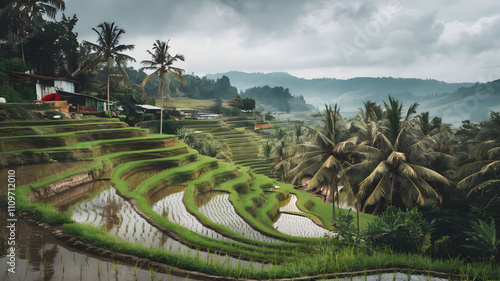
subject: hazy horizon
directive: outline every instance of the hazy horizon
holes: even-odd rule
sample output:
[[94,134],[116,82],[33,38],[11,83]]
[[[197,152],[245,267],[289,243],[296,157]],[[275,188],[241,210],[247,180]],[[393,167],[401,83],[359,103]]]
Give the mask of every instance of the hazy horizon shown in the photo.
[[434,2],[429,0],[416,2],[384,0],[375,2],[367,0],[351,1],[269,1],[189,0],[180,2],[154,0],[135,2],[89,0],[85,1],[66,1],[66,16],[76,14],[79,19],[75,31],[79,33],[79,40],[95,41],[97,37],[92,28],[105,21],[114,23],[126,31],[120,42],[124,44],[136,44],[135,50],[128,53],[138,60],[132,66],[139,69],[140,61],[149,59],[147,52],[156,40],[170,41],[172,54],[180,53],[186,57],[186,61],[177,63],[178,67],[200,76],[236,70],[246,72],[286,72],[301,78],[326,78],[347,79],[355,77],[392,77],[434,79],[451,83],[462,82],[485,82],[500,78],[498,59],[500,52],[500,5],[491,0],[476,2],[463,0]]

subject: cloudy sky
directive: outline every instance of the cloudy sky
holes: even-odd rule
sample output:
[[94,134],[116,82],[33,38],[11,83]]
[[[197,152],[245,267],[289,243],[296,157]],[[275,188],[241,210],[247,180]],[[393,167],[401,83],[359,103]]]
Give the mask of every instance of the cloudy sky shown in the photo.
[[249,72],[269,72],[282,71],[303,78],[320,78],[324,77],[343,79],[354,77],[408,77],[437,79],[449,82],[483,82],[500,78],[500,5],[497,0],[446,0],[436,1],[384,0],[380,1],[366,0],[313,1],[283,0],[266,1],[262,0],[84,0],[66,0],[66,16],[76,14],[79,19],[76,29],[80,39],[96,42],[96,33],[90,29],[105,21],[114,22],[126,31],[121,40],[125,44],[135,44],[135,50],[129,54],[136,58],[135,68],[139,68],[141,60],[149,59],[147,52],[157,39],[165,41],[170,39],[171,54],[183,54],[187,61],[176,64],[190,74],[202,75],[235,70]]

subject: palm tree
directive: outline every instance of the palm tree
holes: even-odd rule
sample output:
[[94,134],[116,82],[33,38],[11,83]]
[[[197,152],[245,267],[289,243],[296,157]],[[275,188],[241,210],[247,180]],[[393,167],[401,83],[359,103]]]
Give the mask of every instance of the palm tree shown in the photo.
[[153,45],[153,52],[147,51],[152,57],[152,60],[145,60],[140,63],[146,66],[139,69],[139,71],[146,70],[153,70],[154,72],[144,79],[141,85],[142,87],[155,76],[159,76],[160,82],[158,89],[158,93],[161,93],[161,104],[160,127],[160,134],[162,134],[163,126],[163,107],[165,82],[168,89],[168,99],[171,95],[170,90],[170,80],[167,74],[171,75],[175,79],[186,85],[186,80],[184,77],[184,70],[171,65],[178,60],[183,61],[185,60],[183,55],[177,54],[175,56],[171,56],[168,51],[169,47],[168,42],[161,41],[157,40]]
[[21,44],[22,58],[24,62],[24,56],[23,41],[35,35],[37,29],[41,28],[46,23],[42,16],[46,16],[51,19],[55,19],[58,11],[65,11],[65,4],[64,0],[22,0],[20,1],[6,1],[7,3],[4,8],[0,10],[0,15],[7,13],[10,20],[9,22],[10,38],[12,48],[16,48],[16,44]]
[[340,108],[335,104],[334,109],[330,106],[325,105],[326,111],[323,116],[323,120],[325,124],[324,133],[314,129],[310,129],[315,132],[314,137],[311,142],[297,145],[294,147],[295,155],[287,160],[288,166],[294,167],[288,171],[287,175],[291,180],[295,184],[304,178],[312,175],[312,178],[307,185],[306,191],[311,191],[323,185],[328,185],[330,190],[327,200],[333,202],[333,219],[335,224],[335,204],[334,199],[337,198],[337,205],[339,205],[338,186],[338,174],[343,168],[349,157],[349,150],[352,146],[352,141],[347,141],[339,142],[342,138],[341,130],[345,130],[341,124]]
[[403,125],[409,121],[412,114],[415,114],[419,103],[414,103],[409,107],[404,120],[402,117],[402,112],[403,104],[398,101],[394,99],[389,95],[389,103],[384,102],[384,104],[389,125],[388,137],[391,143],[395,144]]
[[8,11],[9,15],[14,20],[18,20],[27,19],[30,23],[36,18],[40,18],[45,15],[52,19],[55,19],[57,12],[65,10],[65,4],[64,0],[23,0],[19,1],[10,1],[2,11]]
[[123,65],[128,61],[135,61],[135,59],[121,52],[133,50],[135,46],[131,45],[119,44],[120,36],[126,32],[122,29],[117,27],[114,22],[112,23],[103,22],[96,27],[100,29],[91,28],[98,34],[97,44],[86,41],[84,41],[84,46],[90,49],[91,53],[84,55],[78,60],[79,68],[75,73],[77,75],[87,72],[97,67],[106,67],[107,81],[107,111],[110,112],[110,86],[111,68],[114,66],[115,62],[126,77],[127,75],[126,71],[123,69]]
[[430,118],[429,112],[422,112],[421,114],[417,116],[418,121],[424,134],[424,135],[428,135],[432,136],[438,132],[442,124],[442,120],[441,118],[436,116],[437,117],[432,118],[432,121]]
[[469,191],[467,196],[480,189],[483,183],[490,180],[496,180],[500,179],[498,172],[500,171],[500,112],[496,112],[490,111],[490,121],[483,125],[478,134],[476,140],[470,141],[473,143],[472,154],[475,158],[476,161],[463,165],[458,171],[459,179],[461,179],[457,184],[458,188]]
[[438,173],[424,166],[426,163],[425,152],[429,152],[436,142],[428,136],[424,136],[419,126],[409,119],[418,105],[414,104],[410,107],[404,119],[402,112],[402,104],[389,97],[389,103],[384,102],[388,118],[389,138],[378,131],[371,145],[366,143],[356,147],[355,151],[364,158],[349,166],[340,172],[339,177],[344,179],[344,188],[349,192],[350,196],[357,205],[361,206],[364,212],[370,211],[374,214],[378,214],[388,206],[393,205],[403,208],[411,208],[416,205],[433,204],[440,200],[440,196],[432,185],[448,185],[449,181]]

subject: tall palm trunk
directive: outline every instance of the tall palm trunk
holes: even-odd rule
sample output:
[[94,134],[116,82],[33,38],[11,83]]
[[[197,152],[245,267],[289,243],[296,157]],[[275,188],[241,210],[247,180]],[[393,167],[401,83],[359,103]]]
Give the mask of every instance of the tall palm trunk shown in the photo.
[[333,208],[332,215],[333,224],[334,226],[336,225],[335,208],[335,202],[334,189],[337,185],[336,182],[335,177],[332,173],[332,177],[330,187],[330,196],[332,196],[332,210]]
[[[161,86],[160,84],[161,90],[161,102],[160,119],[160,134],[162,134],[163,130],[163,117],[164,99],[164,77],[162,77]],[[164,73],[163,76],[165,75]]]
[[107,111],[110,112],[110,71],[108,67],[107,88]]

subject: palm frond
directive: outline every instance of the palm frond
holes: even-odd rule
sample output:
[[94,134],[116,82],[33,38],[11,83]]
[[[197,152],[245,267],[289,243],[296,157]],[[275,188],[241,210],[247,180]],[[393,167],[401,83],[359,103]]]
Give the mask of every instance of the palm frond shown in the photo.
[[379,163],[375,169],[360,183],[360,189],[364,189],[369,186],[373,185],[373,183],[383,176],[388,172],[390,168],[388,163],[385,161]]
[[491,149],[487,151],[487,155],[488,159],[495,160],[500,160],[500,146],[492,148]]
[[425,202],[424,197],[423,197],[417,184],[411,178],[405,178],[401,183],[400,185],[399,192],[401,199],[406,208],[410,208],[409,209],[413,208],[415,203],[416,203],[422,206]]
[[485,173],[489,170],[491,169],[492,170],[496,170],[496,168],[500,167],[500,161],[494,161],[486,165],[481,168],[480,172],[484,174]]
[[141,87],[144,87],[146,83],[150,81],[154,76],[158,75],[159,71],[160,70],[156,70],[156,71],[152,73],[145,78],[141,84]]
[[394,152],[394,148],[392,144],[386,136],[379,132],[376,135],[376,136],[373,143],[373,147],[377,148],[381,151],[386,155],[389,155],[393,150]]
[[375,205],[382,200],[387,199],[389,194],[390,194],[390,186],[388,182],[384,176],[382,177],[381,177],[374,189],[369,192],[369,193],[370,194],[366,200],[362,200],[364,194],[368,194],[368,190],[364,190],[367,188],[360,188],[360,193],[359,191],[358,196],[360,196],[361,202],[365,201],[364,202],[363,208],[363,212],[365,212],[368,206],[369,207]]
[[417,178],[417,174],[411,167],[411,166],[406,163],[401,163],[398,167],[398,173],[404,177],[409,178]]
[[446,185],[450,185],[450,181],[446,178],[437,172],[431,169],[417,165],[412,164],[408,163],[408,164],[415,172],[419,177],[427,181],[438,182]]

